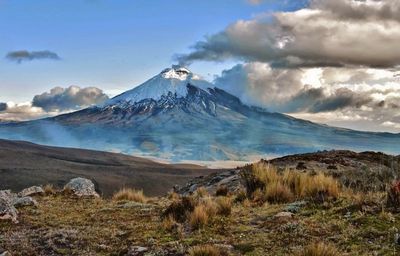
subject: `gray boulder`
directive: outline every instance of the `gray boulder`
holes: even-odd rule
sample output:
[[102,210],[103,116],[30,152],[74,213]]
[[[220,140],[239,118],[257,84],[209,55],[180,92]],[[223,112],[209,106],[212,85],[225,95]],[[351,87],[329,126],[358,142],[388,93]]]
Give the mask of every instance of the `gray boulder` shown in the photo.
[[43,195],[45,193],[42,187],[38,186],[34,186],[24,189],[19,193],[18,192],[18,196],[23,197],[39,195]]
[[14,207],[18,208],[22,207],[31,206],[37,206],[38,204],[36,200],[31,197],[27,196],[26,197],[16,198],[13,202]]
[[98,193],[95,190],[95,186],[93,182],[91,180],[83,178],[73,178],[75,179],[71,179],[69,183],[67,183],[64,187],[64,191],[70,191],[75,195],[79,197],[99,197]]
[[3,197],[0,197],[0,220],[10,220],[14,223],[18,223],[17,216],[18,218],[18,213],[17,209],[13,206],[12,202],[7,198]]

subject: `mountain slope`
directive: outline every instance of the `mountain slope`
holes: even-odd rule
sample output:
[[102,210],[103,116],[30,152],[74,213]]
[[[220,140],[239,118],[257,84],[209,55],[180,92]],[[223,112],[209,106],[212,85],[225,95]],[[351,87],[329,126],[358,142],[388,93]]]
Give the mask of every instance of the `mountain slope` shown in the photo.
[[300,153],[329,149],[346,149],[358,151],[372,150],[395,154],[400,153],[400,135],[385,133],[369,133],[331,127],[297,119],[281,114],[268,112],[262,109],[245,105],[236,97],[218,88],[207,88],[210,84],[185,69],[175,67],[168,69],[141,85],[108,101],[102,105],[55,117],[36,121],[14,124],[0,125],[0,137],[31,141],[44,144],[106,150],[169,159],[174,161],[189,160],[248,160],[252,158]]
[[0,140],[0,190],[7,189],[11,189],[14,191],[19,191],[29,186],[51,184],[62,186],[72,178],[79,177],[85,177],[94,180],[100,192],[106,196],[110,196],[114,192],[123,187],[131,187],[144,189],[145,193],[151,195],[161,195],[166,193],[175,185],[182,185],[194,177],[204,175],[217,171],[193,165],[170,165],[154,162],[146,159],[111,153],[95,151],[67,148],[60,148],[36,145],[28,142]]

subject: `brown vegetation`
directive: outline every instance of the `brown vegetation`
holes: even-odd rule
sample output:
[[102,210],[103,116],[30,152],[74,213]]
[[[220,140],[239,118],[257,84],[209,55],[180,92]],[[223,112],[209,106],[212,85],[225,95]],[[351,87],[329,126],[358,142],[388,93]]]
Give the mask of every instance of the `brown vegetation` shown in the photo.
[[277,169],[271,165],[263,163],[259,163],[253,165],[245,170],[242,175],[245,181],[248,196],[256,202],[260,202],[267,201],[271,203],[283,203],[301,199],[307,199],[316,202],[322,202],[331,199],[336,199],[340,192],[340,187],[337,181],[333,178],[321,173],[317,173],[316,175],[286,169],[284,172],[279,173]]
[[116,201],[125,201],[123,200],[137,202],[141,203],[145,203],[149,200],[148,199],[144,194],[142,190],[131,189],[129,188],[126,188],[122,189],[113,195],[113,200]]
[[203,245],[199,246],[196,246],[190,249],[189,252],[189,256],[220,256],[221,254],[220,250],[214,246],[208,245]]
[[390,187],[387,193],[387,206],[393,208],[397,210],[399,207],[400,209],[400,180],[396,181],[394,181]]
[[319,243],[315,243],[308,246],[304,248],[301,252],[296,255],[298,256],[337,256],[341,255],[336,248],[336,247],[330,244],[326,244],[321,242]]
[[48,184],[44,186],[43,189],[46,195],[52,195],[56,194],[57,191],[56,190],[52,184]]

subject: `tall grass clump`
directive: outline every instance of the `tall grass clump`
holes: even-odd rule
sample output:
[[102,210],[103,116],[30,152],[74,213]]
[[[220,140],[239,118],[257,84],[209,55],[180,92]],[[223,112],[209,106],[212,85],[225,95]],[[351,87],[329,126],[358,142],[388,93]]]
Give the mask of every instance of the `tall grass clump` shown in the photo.
[[400,207],[400,180],[396,180],[398,181],[394,181],[390,186],[387,192],[387,206],[396,210],[398,210]]
[[44,186],[43,189],[45,193],[45,195],[52,195],[56,194],[57,191],[56,190],[52,184],[48,184]]
[[336,248],[336,247],[330,244],[326,244],[321,242],[319,243],[314,243],[307,246],[301,251],[295,255],[299,256],[337,256],[341,255],[337,249]]
[[188,253],[189,256],[218,256],[222,255],[220,250],[217,247],[209,245],[199,245],[201,246],[196,246],[190,249]]
[[232,201],[229,197],[225,197],[221,196],[216,198],[210,196],[201,189],[199,194],[197,192],[190,196],[181,197],[172,201],[170,205],[165,209],[161,216],[164,221],[166,227],[174,221],[181,224],[187,224],[193,229],[198,229],[203,227],[209,223],[216,215],[227,216],[231,215],[232,207]]
[[248,196],[257,202],[263,201],[267,201],[271,203],[285,203],[301,199],[307,199],[316,202],[323,202],[329,199],[336,199],[339,195],[340,189],[339,183],[332,177],[327,176],[321,172],[314,175],[302,172],[287,169],[281,172],[279,172],[274,166],[263,163],[258,163],[248,167],[241,173],[245,181]]
[[209,217],[208,210],[205,205],[197,205],[194,210],[190,215],[189,220],[190,225],[193,229],[197,229],[200,228],[204,226],[208,223]]
[[124,188],[114,194],[113,196],[113,200],[116,201],[132,201],[136,202],[143,203],[147,202],[148,199],[144,194],[142,190],[138,190],[129,188]]
[[224,216],[228,216],[231,214],[232,210],[232,200],[228,197],[223,197],[221,196],[216,199],[217,210],[217,214]]

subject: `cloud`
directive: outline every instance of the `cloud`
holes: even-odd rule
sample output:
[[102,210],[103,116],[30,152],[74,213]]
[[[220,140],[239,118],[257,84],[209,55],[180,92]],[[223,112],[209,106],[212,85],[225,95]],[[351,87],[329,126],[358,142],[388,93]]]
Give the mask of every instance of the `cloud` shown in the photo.
[[71,86],[67,88],[56,87],[47,92],[35,96],[31,102],[19,103],[10,102],[4,103],[0,103],[0,120],[7,120],[20,121],[29,120],[51,116],[53,116],[91,106],[91,105],[100,104],[107,100],[108,96],[103,93],[103,91],[95,87],[90,87],[82,88],[75,86]]
[[[357,69],[335,68],[331,67],[306,69],[276,69],[266,63],[254,62],[237,65],[231,69],[223,71],[221,75],[215,79],[215,84],[231,93],[240,97],[245,103],[260,106],[274,112],[283,112],[297,117],[338,126],[368,130],[393,131],[400,126],[400,85],[395,71],[376,69],[369,69],[361,68]],[[389,127],[388,122],[396,124]]]
[[108,95],[104,94],[102,90],[95,87],[82,88],[75,86],[71,86],[67,88],[56,87],[52,89],[48,92],[38,95],[33,98],[32,105],[36,107],[40,107],[46,111],[59,111],[72,110],[90,106],[93,105],[102,103],[108,99]]
[[0,111],[0,120],[4,120],[21,121],[39,118],[48,116],[52,114],[53,113],[46,113],[43,109],[36,107],[32,106],[32,102],[19,103],[10,102],[6,103],[6,108],[2,111]]
[[0,102],[0,112],[7,110],[7,103]]
[[6,55],[7,60],[18,62],[16,63],[21,63],[25,61],[39,60],[42,59],[56,60],[60,60],[60,57],[55,53],[47,50],[41,51],[33,51],[22,50],[18,51],[14,51],[10,52]]
[[400,2],[389,0],[313,0],[307,7],[294,11],[272,13],[272,20],[255,18],[251,20],[240,20],[230,25],[222,31],[207,37],[202,41],[196,42],[188,54],[178,55],[177,58],[180,63],[187,65],[195,61],[223,61],[229,59],[266,62],[275,67],[331,67],[354,66],[377,67],[395,67],[400,64],[400,52],[397,45],[400,40]]

